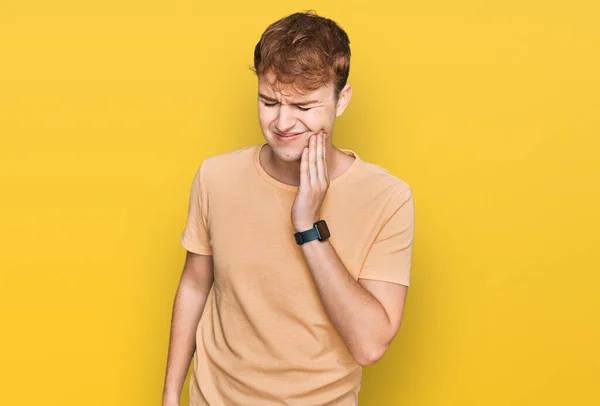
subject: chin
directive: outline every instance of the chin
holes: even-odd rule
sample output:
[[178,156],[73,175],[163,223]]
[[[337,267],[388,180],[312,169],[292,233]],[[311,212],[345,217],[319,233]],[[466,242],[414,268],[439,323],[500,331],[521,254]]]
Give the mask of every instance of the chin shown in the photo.
[[293,162],[300,162],[302,157],[302,152],[290,151],[279,151],[275,150],[275,154],[277,158],[284,162],[292,163]]
[[284,148],[270,144],[272,152],[278,160],[289,163],[296,162],[300,162],[302,157],[303,146],[290,147]]

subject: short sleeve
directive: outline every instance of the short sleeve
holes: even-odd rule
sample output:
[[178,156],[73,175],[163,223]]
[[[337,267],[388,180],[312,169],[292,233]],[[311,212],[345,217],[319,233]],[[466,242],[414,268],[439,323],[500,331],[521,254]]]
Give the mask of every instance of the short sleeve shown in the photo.
[[212,255],[212,248],[210,244],[210,238],[207,225],[207,213],[206,194],[203,188],[202,171],[202,164],[196,173],[192,183],[189,198],[189,205],[187,222],[183,233],[181,237],[181,244],[187,250],[194,253],[204,255]]
[[406,187],[393,198],[397,201],[394,205],[395,209],[392,214],[383,225],[367,255],[365,262],[359,274],[359,278],[391,282],[408,286],[410,285],[410,273],[414,231],[414,204],[411,189]]

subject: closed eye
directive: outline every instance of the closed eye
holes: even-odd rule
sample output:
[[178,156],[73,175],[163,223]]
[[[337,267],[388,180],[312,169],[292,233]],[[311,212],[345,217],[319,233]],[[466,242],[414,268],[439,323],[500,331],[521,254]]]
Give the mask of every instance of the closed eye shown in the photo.
[[[263,104],[267,107],[273,107],[280,103],[267,103],[263,102]],[[295,105],[299,110],[304,111],[308,111],[312,108],[304,108],[297,105]]]

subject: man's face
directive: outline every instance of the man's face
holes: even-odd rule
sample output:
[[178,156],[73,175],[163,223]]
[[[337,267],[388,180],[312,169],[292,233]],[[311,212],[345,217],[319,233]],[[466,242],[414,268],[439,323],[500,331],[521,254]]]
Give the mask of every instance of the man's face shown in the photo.
[[331,137],[334,125],[335,117],[342,113],[347,103],[349,85],[340,93],[339,103],[335,102],[333,85],[323,86],[315,91],[303,94],[294,93],[292,88],[282,88],[279,93],[270,84],[273,77],[268,74],[259,76],[258,114],[261,128],[267,142],[277,157],[284,162],[300,162],[303,148],[307,146],[310,136],[324,130],[327,137],[327,144],[331,146]]

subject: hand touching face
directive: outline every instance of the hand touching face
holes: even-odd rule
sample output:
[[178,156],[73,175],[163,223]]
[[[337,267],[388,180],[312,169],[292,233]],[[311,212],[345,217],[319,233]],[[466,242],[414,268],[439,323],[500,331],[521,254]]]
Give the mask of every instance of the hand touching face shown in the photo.
[[292,206],[291,217],[292,224],[297,231],[305,231],[313,227],[314,223],[320,219],[320,213],[321,207],[329,186],[329,181],[327,163],[327,150],[326,135],[322,130],[315,135],[311,135],[309,141],[309,145],[303,149],[301,158],[300,175],[300,185],[294,202]]

